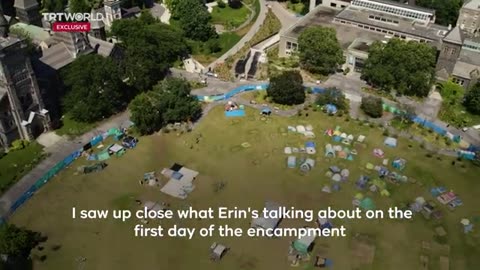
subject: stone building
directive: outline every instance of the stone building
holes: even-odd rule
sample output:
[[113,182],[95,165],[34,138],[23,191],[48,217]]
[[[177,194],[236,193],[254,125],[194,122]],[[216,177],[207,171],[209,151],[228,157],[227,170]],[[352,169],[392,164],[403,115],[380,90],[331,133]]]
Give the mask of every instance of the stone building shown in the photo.
[[15,0],[14,5],[16,12],[16,16],[20,22],[27,24],[31,24],[33,25],[40,26],[42,25],[40,12],[40,6],[37,0]]
[[[329,0],[323,2],[312,10],[295,24],[281,34],[279,46],[279,57],[286,57],[298,50],[298,37],[305,28],[316,25],[336,28],[337,38],[344,51],[346,61],[344,68],[348,67],[350,70],[361,71],[362,66],[368,55],[368,46],[375,41],[385,42],[394,37],[428,44],[438,49],[438,56],[436,68],[438,80],[444,80],[451,79],[461,85],[467,87],[477,81],[480,65],[480,37],[478,31],[480,20],[475,12],[480,12],[478,8],[480,0],[472,0],[464,4],[461,10],[457,25],[454,27],[435,24],[435,11],[408,4],[384,0],[355,0],[349,1]],[[344,3],[344,8],[338,8],[338,2]]]
[[50,129],[50,118],[48,110],[45,109],[41,92],[38,85],[27,50],[27,45],[25,40],[9,35],[9,28],[8,21],[0,10],[0,147],[7,148],[12,141],[18,139],[31,140],[46,130]]

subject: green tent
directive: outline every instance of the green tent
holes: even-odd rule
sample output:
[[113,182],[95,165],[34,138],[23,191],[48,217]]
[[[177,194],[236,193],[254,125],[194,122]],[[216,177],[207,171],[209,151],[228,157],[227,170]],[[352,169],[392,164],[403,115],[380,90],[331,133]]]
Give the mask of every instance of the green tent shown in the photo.
[[364,197],[365,196],[361,193],[357,193],[355,196],[355,199],[360,200],[362,200]]
[[360,207],[364,210],[373,210],[375,209],[375,205],[372,199],[368,197],[364,199],[360,202]]
[[307,254],[308,252],[308,246],[307,246],[303,243],[298,240],[297,239],[294,243],[293,241],[293,248],[298,252],[302,254]]

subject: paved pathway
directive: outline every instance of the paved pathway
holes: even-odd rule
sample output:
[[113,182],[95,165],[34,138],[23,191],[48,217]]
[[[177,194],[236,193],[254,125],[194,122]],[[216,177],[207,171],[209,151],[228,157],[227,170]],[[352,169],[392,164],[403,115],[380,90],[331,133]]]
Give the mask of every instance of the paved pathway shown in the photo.
[[233,55],[239,51],[256,33],[259,29],[263,23],[266,17],[267,11],[266,3],[265,0],[259,0],[260,4],[260,9],[259,14],[255,22],[247,33],[242,37],[240,41],[236,44],[228,51],[208,66],[207,69],[211,69],[213,70],[216,65],[225,61],[229,56]]
[[13,203],[19,198],[39,179],[54,166],[76,150],[81,148],[85,144],[89,142],[94,136],[101,134],[111,128],[120,126],[121,124],[129,119],[129,112],[125,112],[113,117],[93,130],[73,140],[62,139],[53,145],[49,147],[48,152],[51,154],[26,175],[22,178],[5,193],[0,197],[0,215],[7,213]]
[[272,11],[277,17],[280,21],[282,25],[281,31],[279,32],[282,32],[286,30],[296,23],[301,17],[297,17],[294,13],[284,8],[281,3],[280,3],[276,1],[268,1],[268,5],[270,6]]

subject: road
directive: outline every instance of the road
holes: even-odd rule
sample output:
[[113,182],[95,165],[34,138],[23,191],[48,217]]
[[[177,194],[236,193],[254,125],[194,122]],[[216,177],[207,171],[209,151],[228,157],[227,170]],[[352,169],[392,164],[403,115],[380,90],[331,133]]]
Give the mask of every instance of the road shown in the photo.
[[6,214],[9,210],[12,204],[19,198],[39,179],[59,162],[75,151],[81,148],[95,136],[101,134],[111,128],[118,127],[123,123],[129,119],[129,112],[124,112],[113,117],[93,130],[73,140],[62,139],[62,140],[49,147],[48,152],[51,154],[26,175],[22,178],[5,193],[0,197],[0,216]]
[[256,33],[259,29],[263,23],[266,17],[267,12],[266,1],[264,0],[259,0],[260,4],[260,9],[259,14],[256,20],[248,32],[242,37],[240,41],[224,54],[216,60],[210,64],[207,68],[213,70],[216,65],[225,61],[229,56],[233,55],[239,51]]
[[280,20],[282,27],[280,31],[281,33],[289,28],[297,22],[301,17],[297,17],[296,14],[293,13],[283,7],[282,4],[276,1],[268,1],[268,5],[270,5],[272,11],[277,17]]

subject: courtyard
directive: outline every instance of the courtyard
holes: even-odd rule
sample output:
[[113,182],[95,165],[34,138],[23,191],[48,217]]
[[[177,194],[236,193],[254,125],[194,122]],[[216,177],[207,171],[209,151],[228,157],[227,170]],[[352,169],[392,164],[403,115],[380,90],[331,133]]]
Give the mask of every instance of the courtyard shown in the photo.
[[[408,161],[402,173],[415,181],[398,184],[387,184],[391,196],[385,197],[378,193],[364,192],[380,209],[409,203],[421,195],[428,200],[434,200],[429,191],[434,186],[444,186],[460,195],[464,204],[451,212],[443,205],[437,206],[443,213],[443,219],[429,220],[417,213],[412,221],[362,221],[333,220],[334,225],[346,225],[348,232],[346,238],[316,238],[312,256],[319,253],[333,261],[333,269],[418,269],[427,260],[428,269],[438,269],[447,259],[451,269],[480,269],[480,234],[476,231],[464,235],[460,220],[464,218],[478,219],[479,176],[480,170],[467,161],[459,161],[427,152],[416,143],[399,138],[397,148],[386,148],[381,128],[343,117],[327,116],[310,108],[299,116],[284,118],[275,116],[263,117],[255,110],[247,108],[245,118],[226,118],[221,105],[213,109],[192,132],[183,134],[172,132],[140,138],[138,146],[120,157],[107,160],[108,166],[102,171],[90,174],[77,174],[77,167],[88,162],[82,157],[54,178],[13,215],[11,222],[44,233],[48,238],[41,250],[33,250],[34,257],[46,256],[43,261],[35,260],[35,269],[135,269],[152,269],[160,265],[168,269],[291,269],[287,256],[289,242],[295,239],[279,238],[195,238],[191,240],[168,238],[134,238],[132,229],[139,221],[134,219],[124,222],[112,220],[77,221],[71,219],[71,208],[86,209],[123,209],[138,210],[137,200],[167,203],[173,210],[191,206],[197,209],[222,206],[261,209],[267,200],[298,208],[319,210],[330,206],[337,209],[352,209],[352,200],[357,192],[355,181],[362,175],[374,173],[365,169],[366,163],[381,164],[381,160],[372,154],[374,148],[382,148],[385,158],[400,157]],[[182,164],[200,173],[195,182],[196,189],[184,201],[164,195],[157,187],[148,187],[138,184],[145,172],[160,171],[176,163]],[[338,126],[346,133],[366,136],[365,143],[358,147],[354,160],[324,157],[324,145],[333,143],[331,137],[324,135],[324,131]],[[301,173],[298,168],[287,168],[285,146],[303,146],[307,140],[314,141],[317,147],[317,154],[312,156],[316,164],[308,173]],[[331,165],[349,169],[351,175],[338,192],[326,193],[321,190],[333,181],[325,175]],[[232,248],[220,263],[213,263],[208,259],[209,247],[214,242],[221,242]],[[176,224],[192,227],[206,227],[213,221],[205,220],[173,220],[161,222],[164,226]],[[297,133],[289,132],[287,126],[311,125],[316,137],[307,139]],[[248,229],[250,220],[242,220],[214,220],[213,224],[227,224]],[[279,227],[316,226],[299,220],[284,220]],[[313,269],[313,261],[301,264],[300,269]],[[441,226],[446,232],[440,236],[435,235],[435,229]],[[159,178],[161,186],[167,179]],[[153,227],[159,221],[151,221]]]

